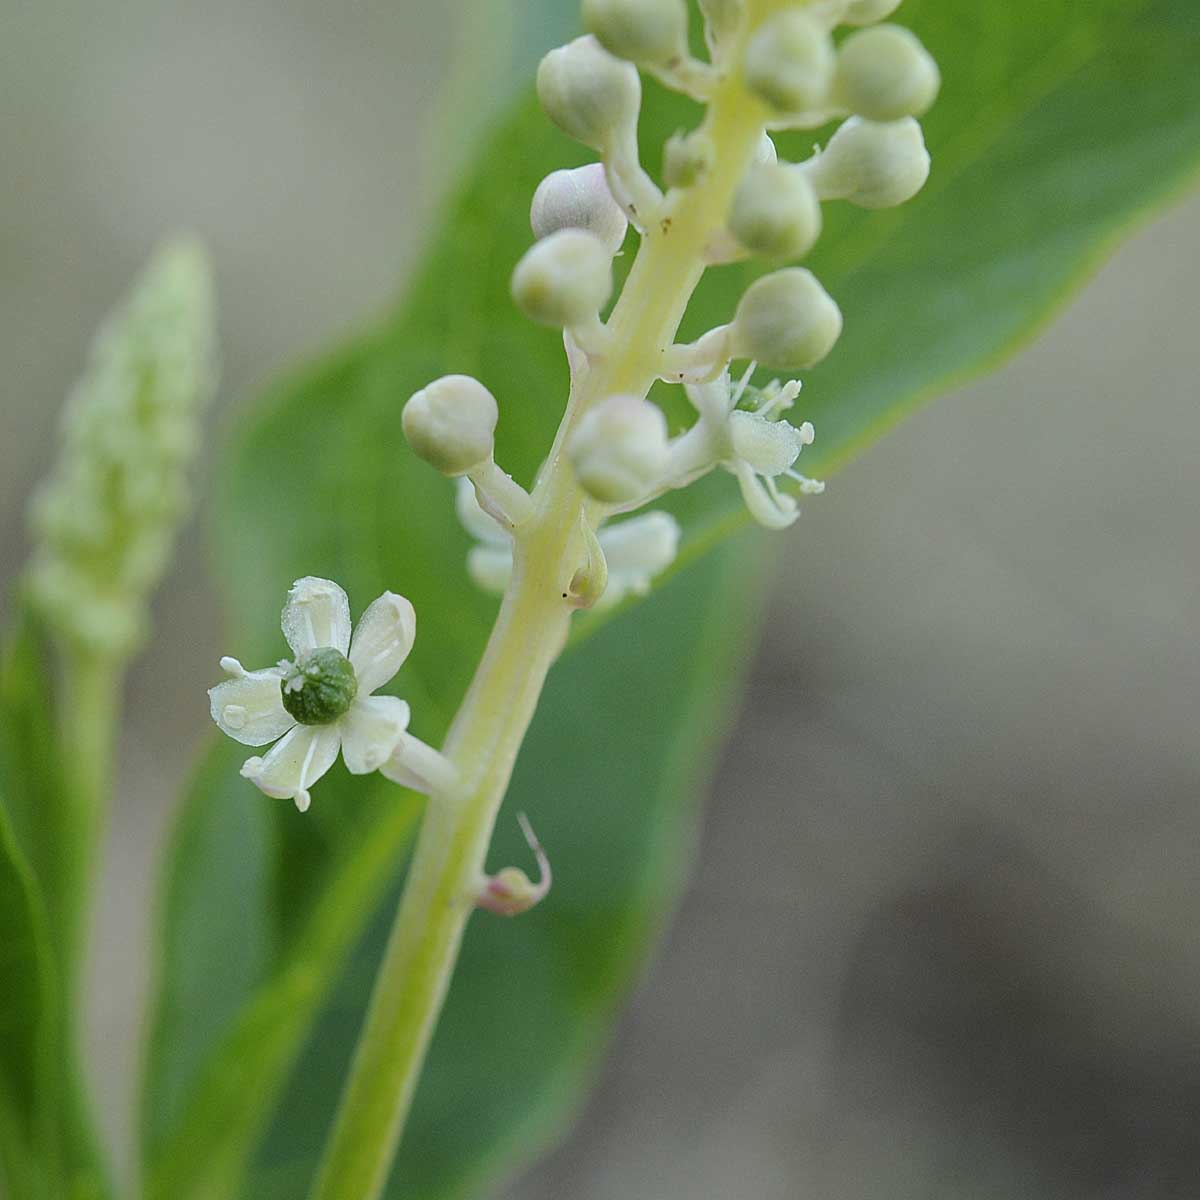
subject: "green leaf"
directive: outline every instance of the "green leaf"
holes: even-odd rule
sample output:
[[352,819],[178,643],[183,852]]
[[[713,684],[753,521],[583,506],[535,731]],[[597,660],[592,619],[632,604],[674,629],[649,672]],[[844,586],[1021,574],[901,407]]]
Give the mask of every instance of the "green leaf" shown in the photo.
[[[1190,178],[1200,149],[1200,14],[1193,0],[1022,0],[971,6],[909,0],[903,16],[939,58],[946,84],[926,127],[935,171],[926,193],[900,210],[873,214],[828,205],[825,234],[810,264],[846,312],[846,334],[834,354],[808,377],[798,415],[814,420],[819,440],[804,460],[814,474],[835,469],[924,399],[995,362],[1041,324],[1132,221]],[[666,585],[651,603],[608,627],[557,666],[520,762],[495,859],[519,858],[511,809],[526,806],[556,861],[557,886],[544,908],[513,924],[475,920],[403,1151],[395,1195],[439,1198],[469,1195],[502,1167],[548,1138],[583,1085],[606,1021],[675,895],[716,695],[731,700],[713,629],[736,631],[747,602],[714,587],[729,564],[708,564]],[[522,321],[508,301],[509,271],[528,242],[527,202],[540,177],[582,157],[525,99],[482,152],[404,305],[375,332],[281,387],[241,428],[225,467],[221,504],[221,567],[236,618],[229,647],[247,662],[274,662],[282,647],[273,619],[289,581],[305,573],[327,574],[347,585],[357,611],[386,587],[406,593],[420,614],[417,647],[395,686],[413,705],[415,733],[436,743],[465,688],[496,605],[465,582],[466,536],[452,516],[450,488],[408,454],[398,430],[402,401],[430,378],[454,370],[482,377],[502,402],[497,458],[527,482],[547,448],[565,396],[566,372],[557,338]],[[234,774],[238,755],[221,747],[193,791],[174,863],[164,938],[163,986],[144,1105],[151,1197],[295,1196],[316,1160],[377,955],[378,937],[362,934],[397,875],[418,809],[393,788],[332,775],[322,782],[306,819],[264,801]],[[686,561],[745,520],[733,480],[720,475],[672,499],[686,526]],[[751,270],[712,271],[687,314],[684,337],[729,317]],[[695,110],[648,87],[642,150],[653,167],[664,138]]]
[[48,1057],[56,1005],[50,949],[44,908],[33,874],[19,847],[8,813],[9,780],[0,783],[0,997],[4,997],[0,1010],[0,1177],[15,1195],[45,1195],[48,1173],[54,1170],[58,1152],[50,1134],[47,1090],[52,1078]]
[[49,693],[50,661],[37,623],[21,608],[0,664],[0,1176],[15,1196],[71,1197],[82,1200],[104,1193],[104,1181],[96,1156],[75,1067],[71,1027],[63,994],[64,950],[58,935],[64,911],[60,869],[72,811],[62,773]]

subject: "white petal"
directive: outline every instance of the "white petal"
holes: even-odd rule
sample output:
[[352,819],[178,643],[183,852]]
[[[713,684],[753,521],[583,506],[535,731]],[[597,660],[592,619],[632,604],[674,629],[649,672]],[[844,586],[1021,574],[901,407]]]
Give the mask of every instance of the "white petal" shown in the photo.
[[506,588],[511,577],[513,565],[512,550],[507,547],[484,545],[476,545],[469,550],[467,560],[468,573],[476,585],[484,591],[502,593]]
[[306,811],[309,801],[308,788],[326,772],[336,759],[341,739],[339,724],[320,726],[296,726],[288,733],[263,757],[252,757],[243,764],[241,775],[255,783],[266,795],[278,798],[293,799],[300,810]]
[[353,634],[349,655],[358,683],[359,695],[368,695],[393,677],[411,650],[416,635],[416,615],[412,605],[405,597],[386,591],[372,603],[363,614]]
[[408,724],[410,714],[409,705],[403,700],[393,697],[370,697],[355,702],[340,723],[342,734],[342,754],[347,767],[353,774],[365,774],[380,768],[390,757]]
[[610,574],[632,572],[652,576],[667,568],[675,560],[681,534],[679,522],[671,515],[662,511],[652,511],[642,515],[600,528],[598,539],[606,557]]
[[799,515],[799,508],[794,498],[769,487],[758,477],[747,463],[738,460],[733,469],[741,488],[743,498],[754,519],[769,529],[783,529],[794,523]]
[[511,546],[511,537],[502,526],[480,506],[474,487],[470,479],[464,476],[457,481],[456,510],[460,522],[469,534],[477,540],[491,545],[502,546]]
[[785,421],[770,421],[757,414],[736,410],[729,418],[729,431],[735,456],[749,463],[757,473],[770,476],[782,474],[795,463],[803,445],[801,432]]
[[288,731],[297,722],[283,707],[281,693],[282,672],[277,667],[264,670],[242,673],[209,689],[210,709],[213,720],[224,733],[245,745],[258,746],[274,741]]
[[304,577],[294,583],[288,594],[288,599],[282,614],[281,625],[285,637],[297,657],[317,648],[332,647],[345,654],[349,646],[351,629],[349,602],[345,592],[336,582],[316,577]]

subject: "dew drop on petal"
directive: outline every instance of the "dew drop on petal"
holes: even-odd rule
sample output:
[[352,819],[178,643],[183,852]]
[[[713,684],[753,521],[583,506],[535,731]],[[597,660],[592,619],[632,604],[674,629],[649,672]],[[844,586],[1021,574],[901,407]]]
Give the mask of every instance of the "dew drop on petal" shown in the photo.
[[225,706],[222,711],[222,716],[225,723],[231,730],[239,730],[245,727],[247,716],[246,708],[239,705],[231,704]]

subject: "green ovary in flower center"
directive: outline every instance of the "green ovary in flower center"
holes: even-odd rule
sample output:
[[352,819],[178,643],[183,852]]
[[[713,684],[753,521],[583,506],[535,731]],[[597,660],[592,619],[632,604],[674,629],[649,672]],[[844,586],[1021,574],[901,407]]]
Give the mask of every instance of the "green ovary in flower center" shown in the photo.
[[323,725],[333,723],[348,711],[357,694],[358,686],[353,667],[345,655],[330,646],[314,650],[301,657],[281,681],[282,703],[287,712],[302,725]]

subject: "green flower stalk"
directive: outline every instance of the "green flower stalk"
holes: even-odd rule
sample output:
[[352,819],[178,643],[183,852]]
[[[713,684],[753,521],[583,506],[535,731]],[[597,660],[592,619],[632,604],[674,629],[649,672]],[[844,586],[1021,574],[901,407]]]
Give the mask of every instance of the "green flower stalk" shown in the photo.
[[[701,0],[709,61],[691,55],[685,0],[582,0],[586,35],[546,54],[537,72],[537,95],[550,121],[599,156],[593,165],[549,174],[532,197],[533,244],[512,270],[511,299],[530,320],[560,332],[572,380],[562,423],[529,493],[495,462],[495,430],[505,411],[484,383],[459,374],[437,379],[408,399],[402,422],[410,447],[426,464],[458,482],[458,515],[474,538],[467,569],[480,586],[505,593],[487,648],[441,749],[423,748],[438,777],[405,760],[414,750],[399,739],[379,769],[396,782],[413,781],[429,794],[426,814],[331,1138],[309,1200],[374,1200],[382,1194],[469,916],[476,907],[512,916],[544,898],[552,879],[545,853],[526,827],[540,870],[537,885],[511,867],[491,875],[485,868],[491,833],[548,672],[564,646],[573,612],[642,591],[674,558],[681,531],[672,517],[653,510],[612,522],[717,469],[733,476],[751,516],[764,527],[784,530],[799,518],[799,497],[820,494],[824,485],[794,469],[816,434],[811,423],[786,420],[802,389],[797,379],[750,386],[756,366],[787,372],[810,369],[832,352],[843,328],[843,312],[811,271],[797,264],[821,237],[823,203],[843,201],[874,209],[903,203],[923,185],[930,166],[917,118],[933,103],[940,81],[932,59],[906,31],[875,25],[897,6],[892,0]],[[746,289],[727,321],[688,345],[674,340],[691,295],[708,266],[755,255],[778,267]],[[699,102],[706,112],[698,129],[674,135],[665,148],[662,186],[641,166],[637,134],[642,96],[640,70]],[[258,768],[242,770],[270,795],[289,795],[306,807],[307,789],[337,752],[334,734],[322,758],[287,754],[287,786],[271,786]],[[781,163],[768,131],[818,129],[840,122],[804,162]],[[695,417],[674,437],[649,391],[655,383],[682,387]],[[615,306],[613,261],[631,225],[639,237],[638,251]],[[262,678],[262,710],[279,717],[278,676]],[[834,39],[838,25],[870,27]],[[228,707],[215,718],[231,736]]]

